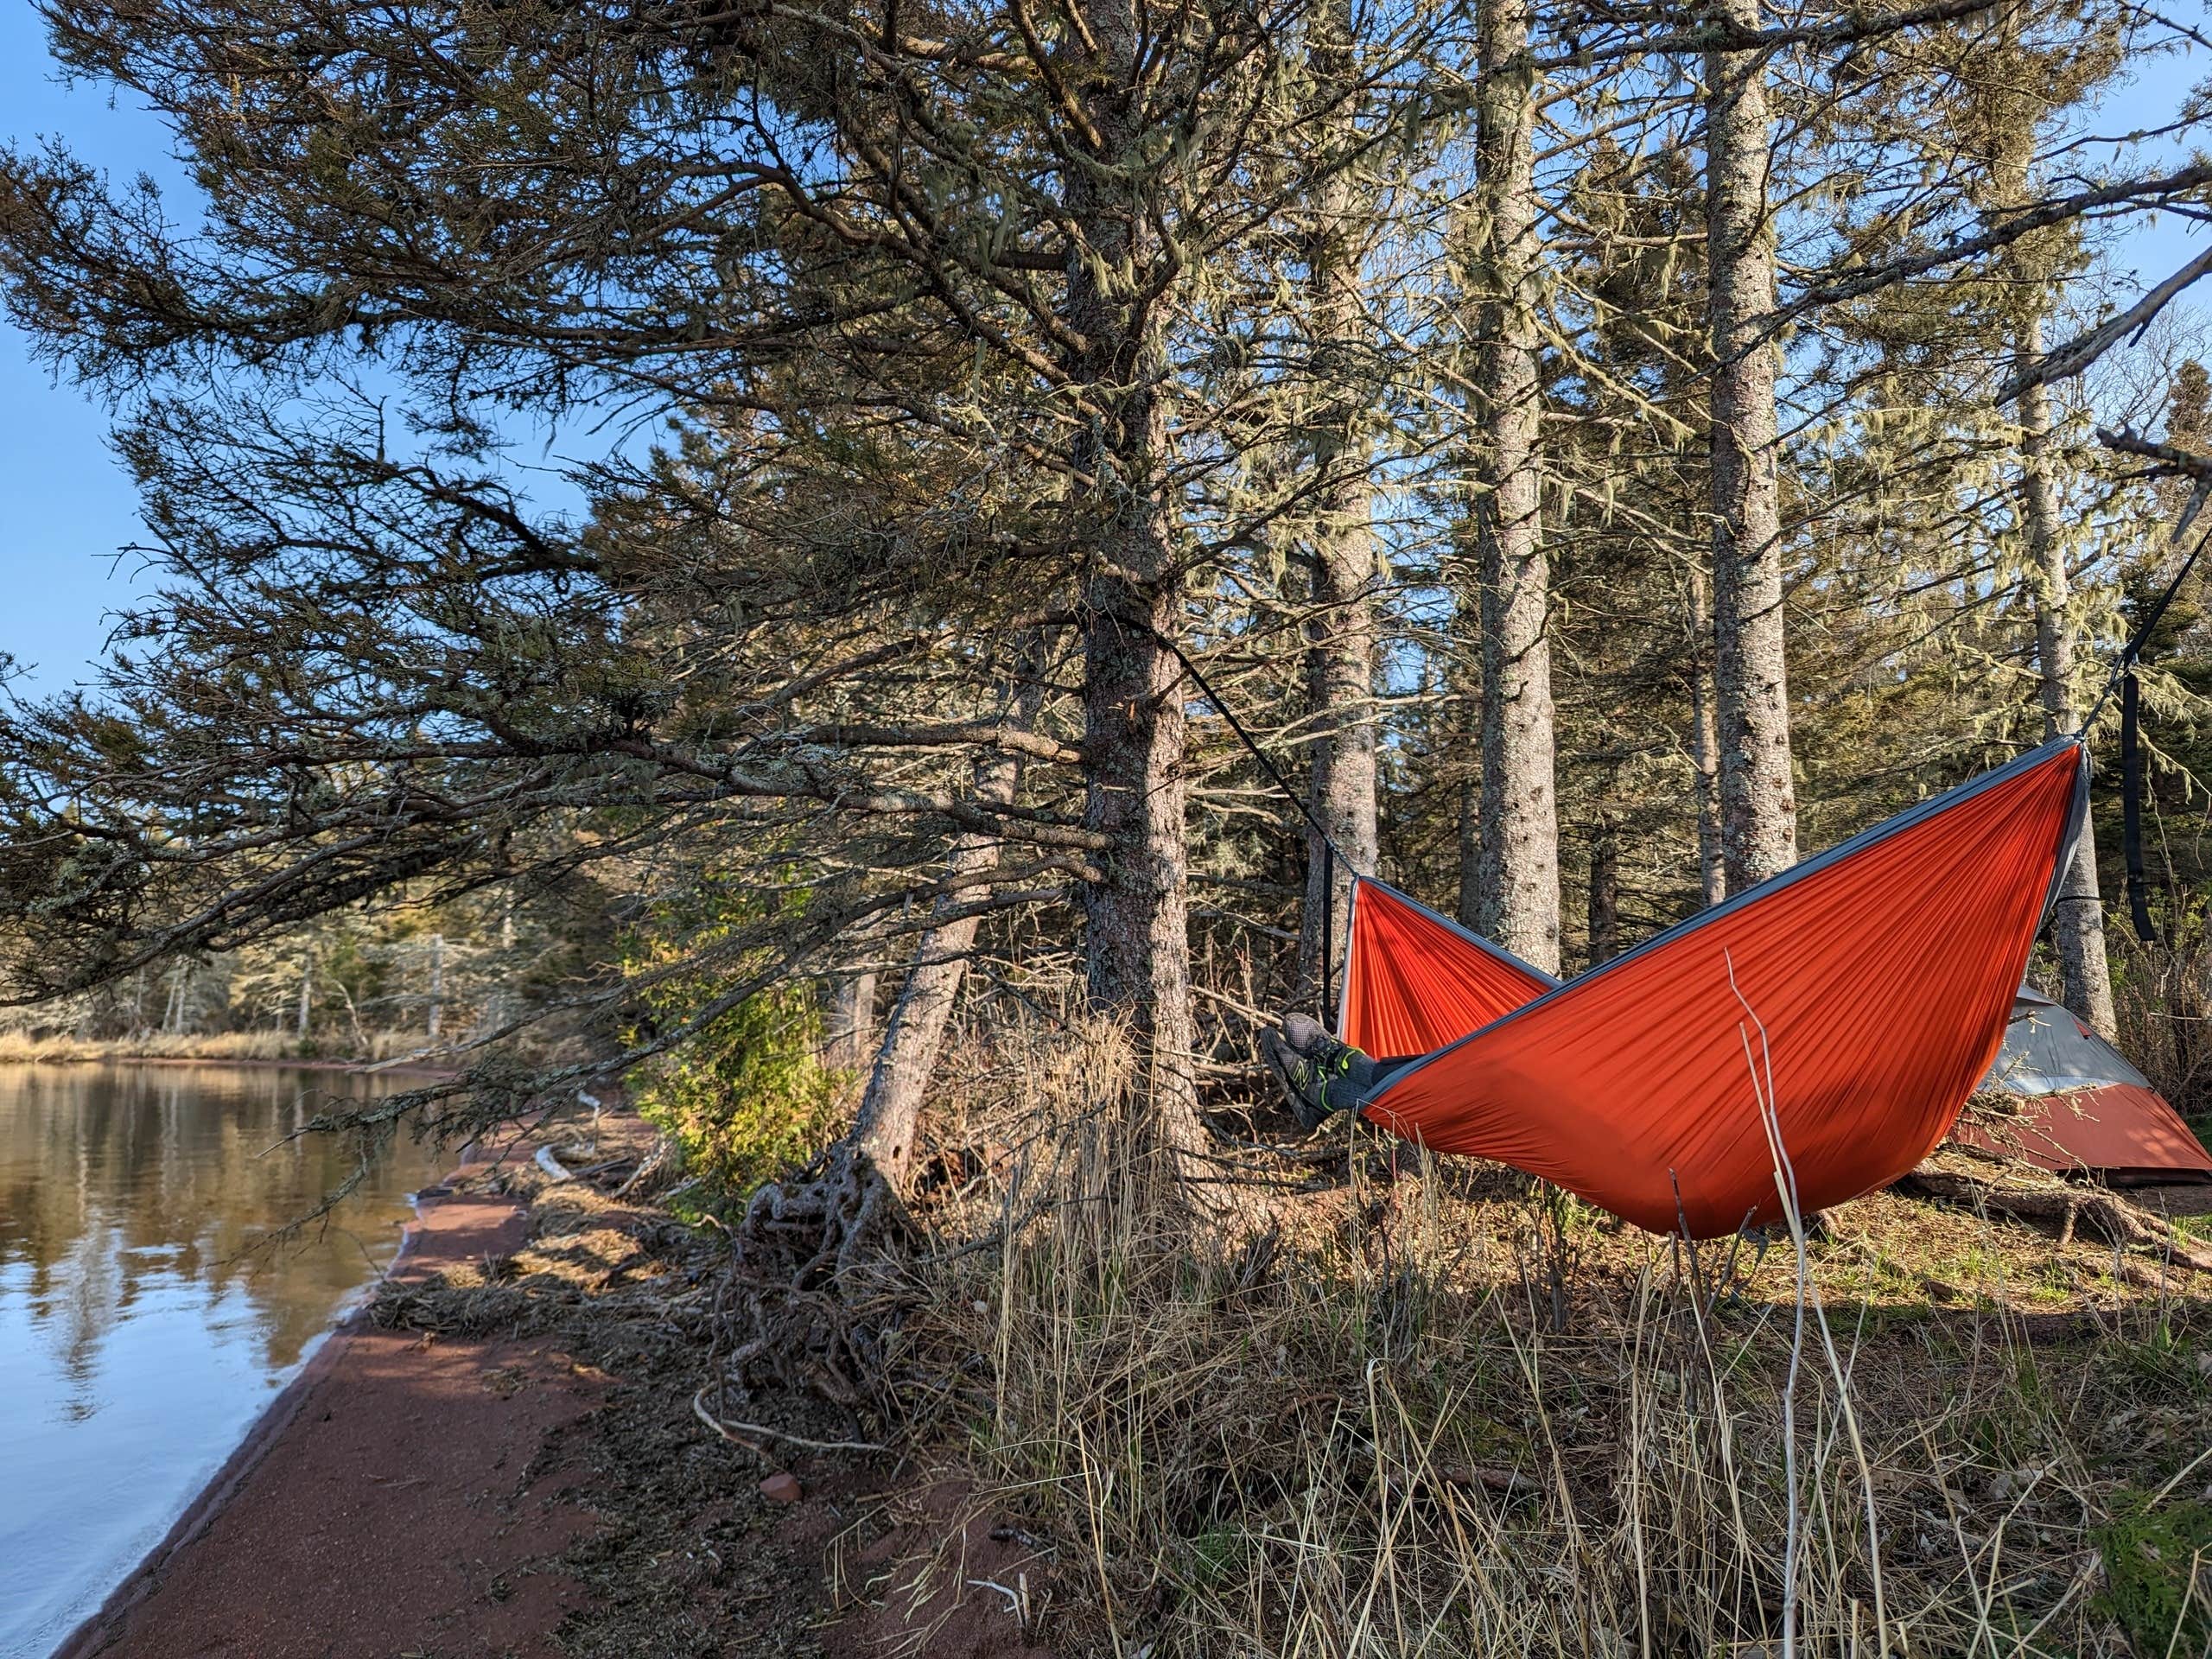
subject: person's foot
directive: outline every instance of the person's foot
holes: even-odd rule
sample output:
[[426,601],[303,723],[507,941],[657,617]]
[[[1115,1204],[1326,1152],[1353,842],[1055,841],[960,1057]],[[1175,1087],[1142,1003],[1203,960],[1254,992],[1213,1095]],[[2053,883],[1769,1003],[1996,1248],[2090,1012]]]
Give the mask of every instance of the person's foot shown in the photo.
[[1332,1039],[1310,1015],[1293,1014],[1285,1019],[1283,1033],[1263,1032],[1260,1041],[1261,1053],[1303,1128],[1312,1132],[1338,1112],[1358,1109],[1367,1058],[1358,1050]]

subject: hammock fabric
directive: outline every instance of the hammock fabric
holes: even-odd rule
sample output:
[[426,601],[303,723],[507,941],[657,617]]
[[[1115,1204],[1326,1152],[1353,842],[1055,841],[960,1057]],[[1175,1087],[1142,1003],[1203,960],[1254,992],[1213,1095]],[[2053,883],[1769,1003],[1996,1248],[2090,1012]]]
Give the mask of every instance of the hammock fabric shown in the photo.
[[1883,1186],[1912,1169],[1944,1136],[1996,1054],[2067,847],[2086,807],[2087,756],[2077,739],[2048,744],[1730,899],[1564,986],[1379,882],[1356,881],[1339,1030],[1344,1039],[1377,1057],[1421,1054],[1387,1079],[1363,1111],[1368,1119],[1433,1149],[1503,1160],[1650,1230],[1716,1236],[1780,1215],[1775,1168],[1752,1081],[1771,1065],[1775,1116],[1807,1212]]

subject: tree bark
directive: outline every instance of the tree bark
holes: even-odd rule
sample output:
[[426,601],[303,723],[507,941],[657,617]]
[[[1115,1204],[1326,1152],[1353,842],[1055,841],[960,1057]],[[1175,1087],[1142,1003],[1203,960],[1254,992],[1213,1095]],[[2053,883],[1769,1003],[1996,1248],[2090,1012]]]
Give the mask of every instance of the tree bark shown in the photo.
[[[1484,918],[1481,890],[1481,754],[1483,690],[1480,681],[1481,640],[1479,594],[1464,593],[1452,624],[1454,647],[1449,665],[1453,677],[1448,777],[1453,793],[1457,836],[1457,883],[1454,915],[1462,925],[1479,932]],[[1461,546],[1454,549],[1454,558],[1461,568],[1477,568],[1475,549]],[[1472,514],[1459,526],[1463,535],[1472,534]]]
[[[1774,252],[1765,193],[1772,146],[1764,59],[1754,51],[1708,54],[1705,66],[1709,335],[1714,362],[1710,404],[1716,703],[1724,878],[1732,893],[1757,883],[1796,862],[1796,819],[1785,658],[1778,483],[1775,346],[1766,334],[1776,305]],[[1740,31],[1761,26],[1760,0],[1714,0],[1714,20]]]
[[[912,964],[894,1001],[856,1117],[853,1142],[891,1186],[903,1195],[911,1179],[918,1125],[981,920],[971,913],[938,923],[919,936]],[[977,831],[956,836],[946,863],[952,881],[936,903],[940,914],[957,908],[984,883],[999,861],[998,839]],[[1043,702],[1045,654],[1042,649],[1020,652],[1005,723],[1018,730],[1033,730]],[[971,794],[978,804],[996,806],[1012,803],[1020,781],[1020,760],[1005,751],[986,750],[973,763]]]
[[1704,904],[1708,907],[1720,902],[1727,893],[1723,853],[1719,776],[1719,746],[1711,674],[1712,610],[1709,581],[1704,569],[1692,571],[1689,590],[1691,645],[1688,666],[1692,713],[1692,757],[1694,772],[1700,887]]
[[1084,620],[1087,787],[1084,824],[1111,837],[1101,878],[1084,887],[1087,988],[1094,1007],[1129,1018],[1145,1058],[1154,1104],[1169,1121],[1171,1140],[1195,1147],[1194,1030],[1191,1007],[1186,911],[1185,725],[1179,694],[1179,664],[1154,639],[1179,626],[1179,606],[1139,534],[1117,538],[1120,568],[1096,575],[1087,586]]
[[[1462,925],[1479,932],[1484,918],[1480,885],[1480,778],[1471,773],[1461,780],[1457,790],[1458,830],[1458,884],[1455,915]],[[1479,744],[1479,731],[1465,734]]]
[[1477,416],[1479,435],[1476,504],[1483,670],[1483,764],[1478,874],[1480,930],[1537,967],[1556,972],[1560,960],[1560,902],[1553,697],[1548,631],[1548,570],[1540,521],[1538,342],[1534,312],[1538,226],[1533,171],[1534,78],[1527,48],[1531,10],[1526,0],[1483,0],[1478,16],[1482,76],[1478,102],[1478,275],[1483,298],[1478,319]]
[[1181,576],[1173,556],[1160,473],[1166,435],[1159,394],[1166,372],[1158,321],[1136,276],[1150,235],[1141,206],[1122,180],[1138,172],[1141,27],[1133,0],[1106,0],[1084,10],[1092,46],[1081,85],[1099,159],[1069,166],[1065,194],[1070,226],[1068,317],[1086,344],[1074,366],[1091,410],[1072,453],[1077,474],[1094,480],[1098,513],[1081,602],[1084,669],[1086,826],[1109,837],[1102,878],[1084,887],[1086,982],[1093,1006],[1130,1020],[1158,1132],[1175,1149],[1195,1152],[1205,1140],[1196,1113],[1187,911],[1185,734],[1180,664],[1164,643],[1181,633]]
[[[2046,739],[2078,731],[2081,716],[2074,700],[2074,639],[2069,614],[2069,582],[2050,453],[2052,417],[2048,391],[2037,385],[2023,393],[2018,408],[2022,433],[2022,519],[2037,626],[2039,690]],[[2093,824],[2085,818],[2065,868],[2050,925],[2060,967],[2063,1000],[2069,1008],[2107,1039],[2117,1034],[2117,1020],[2106,949]],[[2024,367],[2041,355],[2044,320],[2037,310],[2024,322],[2018,349]]]
[[[1371,520],[1370,442],[1365,429],[1364,314],[1360,226],[1370,221],[1349,170],[1337,170],[1319,190],[1306,257],[1314,394],[1319,404],[1309,442],[1317,477],[1312,534],[1311,610],[1305,626],[1311,810],[1344,855],[1327,891],[1321,885],[1329,864],[1320,836],[1307,828],[1307,888],[1299,940],[1297,1001],[1309,1001],[1335,968],[1321,961],[1325,918],[1334,911],[1333,940],[1340,954],[1348,936],[1348,904],[1353,873],[1374,873],[1378,851],[1376,738],[1374,709],[1376,550]],[[1352,137],[1347,115],[1355,76],[1349,6],[1342,0],[1327,0],[1318,14],[1313,58],[1317,81],[1340,101],[1327,124],[1325,143],[1340,146]]]
[[841,1071],[857,1071],[865,1062],[873,1046],[874,1004],[878,975],[869,970],[837,976],[830,982],[824,1014],[822,1060],[826,1066]]
[[[1613,814],[1603,806],[1591,841],[1587,900],[1587,967],[1595,968],[1611,959],[1619,950],[1618,908],[1619,824]],[[1608,795],[1616,779],[1609,777],[1606,781]]]

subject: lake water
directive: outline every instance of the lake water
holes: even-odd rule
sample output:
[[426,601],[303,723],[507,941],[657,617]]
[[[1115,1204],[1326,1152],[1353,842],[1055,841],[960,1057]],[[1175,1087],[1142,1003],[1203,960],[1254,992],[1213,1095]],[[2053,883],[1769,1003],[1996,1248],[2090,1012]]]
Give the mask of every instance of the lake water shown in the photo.
[[393,1258],[409,1210],[406,1193],[435,1179],[430,1159],[404,1141],[370,1185],[311,1235],[255,1249],[273,1230],[304,1214],[352,1165],[345,1147],[318,1136],[283,1143],[330,1095],[369,1095],[398,1085],[331,1071],[130,1065],[0,1065],[0,1659],[43,1659],[156,1543],[330,1327],[334,1313]]

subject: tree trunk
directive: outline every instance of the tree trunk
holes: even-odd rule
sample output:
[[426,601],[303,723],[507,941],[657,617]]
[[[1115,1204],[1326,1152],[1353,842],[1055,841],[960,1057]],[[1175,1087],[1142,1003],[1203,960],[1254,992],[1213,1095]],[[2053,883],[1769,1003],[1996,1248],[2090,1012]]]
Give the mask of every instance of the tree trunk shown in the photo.
[[[1483,695],[1479,667],[1481,647],[1478,594],[1464,594],[1453,619],[1452,668],[1454,678],[1450,727],[1449,779],[1453,791],[1457,837],[1457,887],[1454,915],[1462,925],[1478,932],[1484,919],[1481,896],[1481,747]],[[1455,547],[1454,558],[1464,569],[1472,564],[1476,556],[1471,548]],[[1471,514],[1459,527],[1463,534],[1472,532]]]
[[1185,725],[1181,666],[1165,643],[1181,633],[1181,574],[1173,558],[1160,474],[1167,437],[1158,392],[1166,373],[1158,321],[1136,276],[1150,233],[1141,206],[1123,182],[1147,135],[1137,129],[1142,34],[1133,0],[1107,0],[1084,10],[1093,45],[1083,84],[1087,119],[1098,137],[1099,162],[1070,165],[1065,187],[1068,221],[1076,232],[1069,252],[1069,319],[1085,343],[1073,366],[1090,409],[1071,457],[1097,513],[1080,607],[1084,660],[1086,826],[1109,838],[1101,879],[1084,887],[1086,982],[1093,1006],[1130,1020],[1159,1133],[1178,1151],[1197,1151],[1205,1139],[1196,1113],[1186,890]]
[[[1334,909],[1333,946],[1340,961],[1348,937],[1349,900],[1353,873],[1373,874],[1378,858],[1377,775],[1373,707],[1372,537],[1363,520],[1340,539],[1317,533],[1315,548],[1314,620],[1309,628],[1307,686],[1312,723],[1319,732],[1313,746],[1309,805],[1344,856],[1334,862],[1334,880],[1325,894],[1321,885],[1329,865],[1320,838],[1309,826],[1306,893],[1300,935],[1298,999],[1307,1001],[1335,965],[1321,963],[1324,906]],[[1359,492],[1363,512],[1367,492]]]
[[1704,904],[1708,907],[1720,902],[1727,894],[1722,846],[1717,733],[1711,675],[1712,610],[1708,577],[1704,570],[1692,572],[1689,591],[1691,642],[1688,665],[1692,712],[1692,757],[1694,772],[1700,887]]
[[1548,569],[1540,524],[1538,344],[1534,312],[1539,220],[1533,176],[1534,81],[1527,49],[1531,10],[1525,0],[1482,0],[1478,20],[1482,73],[1478,105],[1478,276],[1483,298],[1478,321],[1478,486],[1476,493],[1483,671],[1483,772],[1478,873],[1481,931],[1537,967],[1556,972],[1560,960],[1560,911],[1553,699],[1548,628]]
[[[1732,893],[1757,883],[1796,862],[1796,820],[1786,676],[1777,454],[1776,350],[1767,334],[1776,302],[1774,257],[1766,199],[1771,141],[1763,56],[1752,51],[1708,54],[1706,62],[1707,235],[1711,346],[1714,356],[1710,424],[1717,719],[1724,877]],[[1761,23],[1759,0],[1715,0],[1715,19],[1738,29],[1756,29]]]
[[[1611,812],[1602,807],[1591,840],[1587,899],[1587,968],[1596,968],[1619,953],[1618,910],[1619,823]],[[1617,779],[1608,777],[1605,791],[1609,795]]]
[[[1197,1146],[1186,908],[1185,741],[1179,664],[1154,639],[1179,626],[1179,606],[1158,565],[1099,573],[1087,585],[1085,610],[1086,826],[1111,838],[1101,878],[1084,887],[1087,988],[1094,1007],[1129,1018],[1147,1064],[1151,1095],[1173,1142]],[[1120,540],[1124,556],[1138,552],[1130,537]]]
[[[2081,723],[2073,693],[2074,642],[2069,614],[2069,583],[2049,449],[2052,420],[2048,391],[2038,385],[2021,396],[2018,412],[2022,432],[2022,523],[2025,533],[2027,569],[2036,614],[2039,685],[2046,738],[2075,733]],[[2117,1021],[2107,956],[2093,826],[2085,817],[2063,874],[2050,925],[2060,967],[2063,1002],[2092,1027],[2108,1039],[2117,1033]],[[2042,355],[2044,321],[2037,312],[2024,325],[2018,351],[2024,365]]]
[[[904,1193],[911,1179],[919,1117],[930,1089],[980,923],[973,915],[940,921],[920,935],[910,968],[891,1011],[858,1113],[852,1141],[893,1189]],[[954,880],[937,902],[939,914],[954,910],[973,897],[999,861],[999,842],[988,834],[969,832],[954,837],[947,872]],[[1016,684],[1005,716],[1007,724],[1025,731],[1034,728],[1043,701],[1046,664],[1042,648],[1019,654]],[[972,795],[980,804],[1001,805],[1013,802],[1020,776],[1017,756],[988,749],[973,764]]]
[[[1372,874],[1377,857],[1376,757],[1374,708],[1376,550],[1371,521],[1370,442],[1366,429],[1362,256],[1364,239],[1355,228],[1371,220],[1348,171],[1338,171],[1319,190],[1307,252],[1313,390],[1320,406],[1313,426],[1312,460],[1319,479],[1313,501],[1311,610],[1306,624],[1307,728],[1311,752],[1310,807],[1353,868],[1338,864],[1331,889],[1322,890],[1326,861],[1320,837],[1307,829],[1308,875],[1299,946],[1296,1001],[1308,1002],[1335,968],[1321,961],[1324,918],[1334,911],[1333,939],[1339,953],[1347,937],[1348,902],[1353,870]],[[1318,15],[1313,58],[1317,80],[1349,106],[1356,67],[1350,46],[1351,21],[1344,0],[1329,0]],[[1333,118],[1325,143],[1338,146],[1352,137],[1347,119]]]
[[839,975],[830,981],[825,1002],[821,1063],[836,1071],[856,1071],[865,1065],[874,1046],[874,1012],[878,976],[872,970]]
[[302,960],[296,1013],[296,1037],[303,1039],[308,1034],[310,1015],[312,975],[312,957]]
[[[1480,783],[1478,775],[1471,773],[1460,781],[1457,792],[1458,829],[1458,890],[1455,915],[1462,925],[1478,931],[1484,920],[1480,886]],[[1467,734],[1478,742],[1479,732]]]

